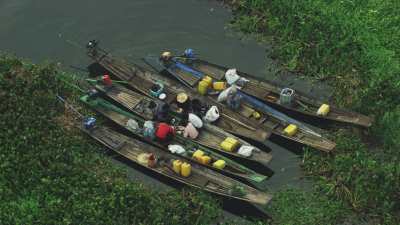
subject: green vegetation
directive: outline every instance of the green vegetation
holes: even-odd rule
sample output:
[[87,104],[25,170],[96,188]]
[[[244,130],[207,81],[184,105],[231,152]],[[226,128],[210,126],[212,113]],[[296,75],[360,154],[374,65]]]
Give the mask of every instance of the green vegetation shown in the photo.
[[273,203],[269,208],[269,210],[273,216],[274,224],[297,224],[295,225],[304,224],[330,224],[333,222],[338,221],[338,214],[346,213],[343,206],[338,202],[331,203],[327,197],[318,195],[314,193],[309,193],[293,189],[289,189],[278,193],[274,197]]
[[[383,224],[398,224],[400,207],[400,151],[400,106],[400,3],[396,0],[328,0],[231,0],[226,2],[232,6],[235,13],[234,26],[244,32],[260,34],[267,39],[274,41],[274,55],[290,70],[318,80],[325,80],[335,88],[336,103],[375,117],[376,123],[366,134],[356,135],[350,130],[338,130],[335,136],[338,143],[337,151],[332,155],[320,154],[313,151],[305,151],[304,169],[313,178],[318,181],[315,190],[321,196],[328,196],[332,206],[326,207],[322,206],[323,214],[330,215],[336,212],[336,218],[328,216],[322,224],[332,224],[345,218],[348,214],[330,209],[340,203],[344,205],[357,217]],[[284,224],[305,224],[313,218],[317,222],[320,215],[310,215],[315,210],[304,204],[301,223],[296,215],[289,218]],[[289,195],[290,200],[278,202],[279,208],[289,207],[299,198]],[[302,218],[305,214],[312,218]]]
[[9,56],[0,56],[0,129],[0,218],[1,224],[58,224],[119,224],[212,224],[220,213],[218,205],[210,195],[189,191],[155,192],[139,184],[128,181],[125,172],[109,162],[107,158],[97,152],[99,145],[72,127],[69,118],[56,98],[57,93],[71,98],[76,94],[56,77],[63,74],[52,65],[34,65]]

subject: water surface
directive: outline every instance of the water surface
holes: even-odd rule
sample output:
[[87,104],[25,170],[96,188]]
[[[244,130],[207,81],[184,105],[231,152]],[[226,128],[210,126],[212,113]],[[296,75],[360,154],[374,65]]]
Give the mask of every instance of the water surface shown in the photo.
[[[150,53],[157,54],[162,51],[167,50],[178,53],[187,48],[193,48],[204,58],[221,64],[233,66],[250,73],[270,79],[283,79],[275,76],[273,61],[266,57],[266,48],[252,40],[243,41],[230,30],[225,27],[231,18],[231,12],[215,1],[185,0],[122,0],[118,1],[98,0],[89,0],[83,1],[73,0],[65,1],[43,0],[1,0],[0,5],[0,49],[37,62],[48,60],[59,62],[68,70],[71,66],[85,68],[89,62],[82,47],[88,40],[97,39],[101,41],[103,47],[111,51],[114,55],[135,61]],[[269,167],[276,172],[267,184],[273,192],[289,186],[307,187],[308,183],[301,179],[302,175],[299,165],[300,161],[299,156],[269,141],[267,145],[273,149],[274,158]],[[157,180],[143,174],[143,170],[129,169],[129,174],[137,180],[163,187]],[[295,79],[289,79],[286,83],[300,83],[297,85],[309,85]]]

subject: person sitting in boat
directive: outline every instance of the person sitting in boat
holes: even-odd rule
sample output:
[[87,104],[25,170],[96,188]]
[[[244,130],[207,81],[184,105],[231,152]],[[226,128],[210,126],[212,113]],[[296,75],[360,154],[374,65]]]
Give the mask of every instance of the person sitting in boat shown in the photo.
[[238,92],[238,87],[237,89],[236,85],[232,85],[232,86],[226,89],[219,94],[217,102],[222,102],[226,101],[227,105],[231,108],[237,110],[240,106],[242,97],[240,96]]
[[231,92],[228,96],[226,102],[227,100],[227,105],[232,109],[236,110],[240,108],[242,97],[236,92]]
[[160,60],[164,62],[164,63],[170,61],[172,58],[173,57],[171,52],[167,51],[166,51],[162,53],[160,57]]
[[158,104],[157,105],[154,114],[154,118],[156,121],[163,122],[168,122],[170,118],[169,114],[170,112],[170,107],[167,103],[161,102]]
[[176,101],[177,106],[182,109],[184,113],[188,113],[191,107],[191,101],[189,97],[186,93],[182,92],[182,93],[177,94]]
[[180,135],[183,135],[183,137],[192,139],[196,139],[198,137],[199,133],[199,132],[194,125],[190,122],[188,122],[186,126],[176,126],[175,129],[176,133]]
[[192,102],[192,112],[197,115],[201,117],[205,116],[206,113],[211,106],[205,104],[198,99],[193,99]]
[[175,129],[174,127],[169,125],[166,123],[161,122],[161,123],[158,124],[155,133],[155,135],[158,141],[162,143],[167,143],[172,140],[175,135]]

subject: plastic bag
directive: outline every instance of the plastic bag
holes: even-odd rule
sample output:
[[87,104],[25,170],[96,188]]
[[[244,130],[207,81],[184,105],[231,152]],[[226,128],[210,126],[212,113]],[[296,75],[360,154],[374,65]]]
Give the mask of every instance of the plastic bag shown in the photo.
[[137,121],[132,119],[129,119],[126,124],[126,128],[129,130],[130,130],[134,132],[138,130],[139,130],[139,125]]
[[218,106],[212,106],[206,113],[206,114],[203,119],[206,121],[211,123],[212,122],[216,121],[220,116],[219,111],[217,107]]
[[240,147],[238,151],[238,155],[239,154],[245,157],[250,157],[252,154],[253,149],[254,151],[254,147],[252,146],[248,146],[244,145]]
[[196,115],[192,113],[189,113],[188,117],[188,121],[193,124],[193,126],[197,128],[201,128],[203,125],[203,121]]
[[151,138],[149,139],[154,139],[155,137],[155,129],[153,121],[145,121],[144,125],[143,126],[143,133],[144,137]]
[[186,150],[180,145],[168,145],[168,149],[171,153],[182,154],[186,152]]
[[184,132],[183,136],[186,138],[188,137],[192,139],[196,139],[198,137],[199,133],[195,127],[194,127],[192,123],[188,123],[186,127],[184,128]]
[[241,78],[237,73],[237,69],[233,68],[234,69],[228,69],[225,74],[225,78],[228,84],[231,85],[233,84]]
[[220,93],[217,99],[218,102],[223,102],[227,100],[228,96],[233,94],[237,93],[237,87],[236,85],[232,85],[232,86],[226,89]]

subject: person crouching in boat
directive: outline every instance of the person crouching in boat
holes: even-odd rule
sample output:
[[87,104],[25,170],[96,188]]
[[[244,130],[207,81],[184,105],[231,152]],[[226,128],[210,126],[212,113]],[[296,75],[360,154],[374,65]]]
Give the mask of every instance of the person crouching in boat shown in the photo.
[[172,60],[173,56],[171,52],[165,51],[167,52],[163,52],[159,58],[159,59],[165,66],[169,66],[173,63]]
[[155,136],[158,141],[162,143],[167,143],[171,141],[174,138],[175,134],[175,129],[174,127],[162,122],[158,124],[155,132]]

